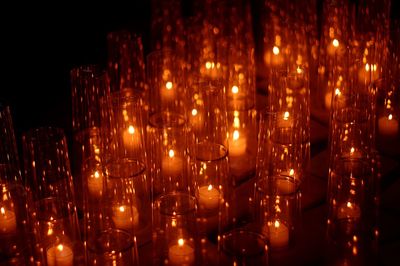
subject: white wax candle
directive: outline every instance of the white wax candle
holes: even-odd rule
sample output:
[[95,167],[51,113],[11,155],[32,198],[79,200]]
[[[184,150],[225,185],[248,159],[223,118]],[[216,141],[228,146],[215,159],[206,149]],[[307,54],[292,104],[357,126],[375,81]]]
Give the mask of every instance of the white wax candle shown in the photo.
[[235,157],[244,155],[246,152],[247,145],[247,141],[245,137],[244,136],[240,136],[239,130],[234,130],[232,136],[232,138],[229,138],[229,155]]
[[60,245],[50,247],[47,251],[47,265],[50,266],[72,266],[73,264],[73,253],[72,249],[68,246],[64,244],[58,244]]
[[338,210],[337,217],[339,219],[359,219],[361,215],[361,211],[359,207],[353,203],[349,202],[348,202],[341,205]]
[[139,224],[139,213],[136,207],[134,206],[122,205],[114,208],[114,213],[112,218],[114,222],[116,228],[128,231],[133,230],[131,229]]
[[175,153],[173,149],[169,150],[168,156],[163,157],[162,160],[162,167],[161,165],[163,175],[166,176],[178,177],[182,172],[183,170],[183,160],[175,155]]
[[206,209],[213,210],[218,208],[220,194],[219,190],[210,185],[206,186],[203,186],[199,188],[199,202],[200,206]]
[[390,136],[395,136],[398,134],[399,130],[399,121],[394,118],[393,115],[390,114],[386,117],[380,117],[378,120],[378,128],[379,132],[381,135]]
[[265,232],[268,237],[269,235],[269,241],[272,249],[273,248],[283,248],[288,246],[289,244],[289,230],[288,226],[278,220],[275,220],[270,222],[265,226],[268,227],[263,229],[267,231],[268,232]]
[[140,148],[140,131],[135,127],[131,125],[129,125],[127,129],[123,131],[123,141],[124,147],[128,150],[133,151],[131,150],[136,150]]
[[103,189],[103,176],[101,170],[94,170],[92,174],[88,177],[88,186],[89,194],[94,197],[101,197]]
[[15,212],[14,212],[3,207],[1,207],[0,210],[0,234],[11,234],[16,232],[17,223],[16,222],[16,217]]
[[178,243],[173,245],[169,247],[168,256],[169,260],[172,265],[190,265],[194,263],[195,259],[195,255],[194,248],[189,245],[185,243],[185,242],[182,238],[177,241]]

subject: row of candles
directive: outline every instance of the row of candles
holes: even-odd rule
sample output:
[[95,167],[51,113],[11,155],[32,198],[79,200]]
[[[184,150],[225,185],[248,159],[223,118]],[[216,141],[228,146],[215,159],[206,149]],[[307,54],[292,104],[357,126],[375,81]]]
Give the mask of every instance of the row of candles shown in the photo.
[[[245,230],[248,243],[259,240],[273,250],[286,248],[292,244],[298,210],[300,191],[309,160],[310,136],[310,84],[314,81],[310,69],[313,61],[304,52],[309,48],[298,35],[289,43],[290,32],[278,32],[283,28],[276,24],[266,25],[266,31],[273,31],[271,45],[266,43],[264,59],[268,69],[269,112],[263,113],[259,124],[255,104],[255,80],[254,45],[240,19],[232,26],[241,38],[230,38],[230,45],[217,33],[224,28],[206,15],[201,33],[203,48],[201,53],[190,56],[196,60],[187,62],[176,51],[165,49],[148,55],[146,78],[141,40],[128,32],[110,33],[108,37],[110,51],[107,75],[97,71],[96,66],[81,67],[71,71],[73,110],[74,148],[72,154],[74,182],[71,175],[65,138],[61,138],[61,145],[51,142],[48,152],[57,147],[52,155],[36,154],[35,145],[44,145],[27,136],[25,141],[26,165],[31,195],[36,202],[43,194],[76,203],[78,210],[83,211],[83,244],[81,250],[69,241],[57,241],[44,248],[47,265],[71,265],[79,263],[80,251],[85,250],[87,264],[104,263],[108,260],[118,264],[120,259],[138,263],[139,255],[129,248],[131,255],[126,255],[120,245],[110,246],[114,239],[124,239],[132,247],[144,245],[153,231],[154,260],[161,263],[194,265],[204,257],[199,254],[200,246],[206,242],[217,242],[222,253],[245,258],[241,250],[232,252],[231,236],[242,237]],[[365,63],[352,77],[336,75],[336,70],[342,63],[341,58],[348,53],[340,39],[330,32],[339,32],[328,18],[326,22],[328,41],[320,42],[326,45],[326,63],[320,61],[325,73],[332,72],[323,88],[328,88],[331,81],[339,85],[334,91],[327,90],[320,101],[331,113],[331,169],[349,170],[341,164],[343,158],[364,159],[364,143],[341,129],[339,113],[349,107],[347,99],[349,93],[342,84],[353,79],[375,85],[380,75],[375,72],[382,63]],[[347,198],[343,200],[332,196],[329,203],[338,202],[334,220],[330,215],[328,223],[338,219],[359,219],[364,211],[361,206]],[[0,228],[3,235],[17,233],[18,216],[12,208],[1,207]],[[392,112],[378,119],[377,128],[382,135],[398,137],[398,117]],[[255,173],[255,195],[244,199],[234,195],[240,183],[248,181]],[[246,220],[249,209],[255,210],[256,235],[243,229],[240,223]],[[395,90],[383,90],[386,110],[393,111]],[[277,9],[272,1],[264,4],[272,18]],[[37,130],[46,136],[42,141],[47,142],[54,134],[48,129]],[[193,50],[200,50],[197,36],[188,36],[194,41]],[[335,195],[336,183],[331,181],[328,196]],[[63,188],[50,180],[59,174]],[[228,58],[224,57],[223,49],[227,46],[231,48]],[[11,158],[17,153],[11,149],[5,153]],[[246,213],[238,213],[241,205],[248,209]],[[16,146],[12,141],[6,140],[5,145]],[[8,123],[6,132],[14,132]],[[58,160],[48,160],[54,153]],[[53,235],[48,227],[46,233],[39,234]],[[192,232],[193,227],[198,229],[199,235]],[[346,127],[356,121],[347,121]],[[365,136],[373,133],[362,131]],[[333,76],[342,82],[334,82]],[[241,228],[240,233],[232,228]]]

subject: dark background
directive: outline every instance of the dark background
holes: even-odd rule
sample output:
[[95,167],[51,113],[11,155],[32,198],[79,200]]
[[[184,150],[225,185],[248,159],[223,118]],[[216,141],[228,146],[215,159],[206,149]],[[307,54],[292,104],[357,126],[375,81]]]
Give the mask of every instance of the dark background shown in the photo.
[[[71,68],[84,64],[93,63],[105,64],[107,54],[106,47],[106,36],[107,32],[124,28],[132,30],[142,35],[146,55],[149,51],[151,0],[133,0],[126,3],[115,2],[86,4],[70,2],[62,4],[47,4],[35,2],[30,4],[17,3],[0,8],[1,60],[1,71],[0,100],[11,107],[17,139],[20,143],[21,133],[33,127],[46,126],[54,126],[64,128],[69,137],[71,130],[71,96],[69,78],[69,72]],[[399,18],[399,1],[392,0],[392,18]],[[184,0],[183,8],[192,5],[191,0]],[[261,17],[255,9],[255,19]],[[252,0],[252,4],[258,3],[262,0]]]

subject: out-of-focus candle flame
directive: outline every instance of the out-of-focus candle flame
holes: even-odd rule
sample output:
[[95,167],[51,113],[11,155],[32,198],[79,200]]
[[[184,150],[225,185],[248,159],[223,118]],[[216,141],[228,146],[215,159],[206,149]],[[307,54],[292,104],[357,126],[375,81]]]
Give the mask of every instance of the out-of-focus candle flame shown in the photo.
[[279,47],[275,46],[274,46],[272,50],[274,55],[277,55],[281,52],[280,51]]
[[174,156],[174,150],[170,149],[168,154],[170,158],[173,158]]

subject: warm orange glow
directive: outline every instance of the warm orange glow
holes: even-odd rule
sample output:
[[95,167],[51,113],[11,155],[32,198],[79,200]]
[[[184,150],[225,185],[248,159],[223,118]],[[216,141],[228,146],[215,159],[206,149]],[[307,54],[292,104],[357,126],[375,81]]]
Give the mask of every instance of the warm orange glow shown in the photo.
[[94,176],[95,178],[99,178],[100,176],[99,172],[97,171],[95,171]]
[[120,212],[124,212],[125,210],[124,206],[120,206],[119,209]]
[[284,115],[283,119],[286,120],[288,120],[290,115],[288,111],[287,110],[284,114]]
[[181,237],[178,241],[178,245],[181,246],[185,245],[184,244],[184,241]]
[[174,156],[174,150],[170,149],[168,154],[170,158],[173,158]]
[[278,228],[280,227],[280,224],[278,220],[276,220],[274,224],[275,227]]
[[234,130],[233,135],[233,140],[238,140],[239,138],[239,131],[238,130]]
[[352,206],[351,202],[347,202],[347,206],[348,208],[352,208]]
[[298,74],[301,74],[302,73],[302,69],[298,66],[296,70]]
[[389,114],[388,116],[388,120],[392,120],[393,118],[392,114]]
[[132,135],[134,134],[135,130],[133,126],[131,124],[128,128],[128,133]]
[[210,184],[207,189],[209,190],[207,191],[211,191],[213,188],[214,187]]
[[350,153],[353,154],[355,152],[355,148],[353,147],[350,149]]
[[57,247],[57,249],[61,252],[63,249],[63,245],[61,244],[60,243]]
[[334,47],[338,47],[339,45],[339,41],[336,39],[335,38],[332,42],[332,43]]
[[233,94],[237,94],[239,90],[238,86],[235,85],[231,87],[233,88],[231,89]]
[[341,92],[339,88],[336,88],[335,91],[335,95],[340,96],[341,94]]
[[191,111],[192,116],[196,116],[198,112],[197,109],[192,109],[192,113]]
[[290,169],[289,174],[291,176],[295,175],[294,174],[294,169]]
[[368,63],[365,65],[365,70],[368,71],[370,70],[370,67]]
[[169,81],[165,83],[167,84],[165,86],[167,87],[165,88],[169,90],[172,89],[173,85],[171,81]]
[[2,208],[0,210],[2,215],[5,215],[5,211],[4,207],[0,207]]
[[273,54],[277,55],[281,52],[280,51],[279,47],[275,46],[274,46],[272,50],[273,52]]

